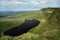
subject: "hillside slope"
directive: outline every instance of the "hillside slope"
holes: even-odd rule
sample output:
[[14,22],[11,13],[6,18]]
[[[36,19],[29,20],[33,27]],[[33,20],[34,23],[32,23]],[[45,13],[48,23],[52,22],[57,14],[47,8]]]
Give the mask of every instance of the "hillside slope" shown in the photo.
[[[20,36],[16,37],[3,36],[1,39],[4,40],[8,40],[8,39],[13,40],[17,40],[15,39],[20,40],[60,40],[60,8],[45,8],[43,9],[42,9],[38,11],[26,12],[22,14],[20,14],[9,16],[5,18],[1,18],[0,21],[0,25],[1,29],[0,27],[0,33],[6,31],[4,30],[9,29],[16,25],[19,25],[24,22],[25,19],[36,19],[40,21],[42,23],[36,27],[32,29],[28,32]],[[14,39],[12,39],[12,38],[13,38]]]

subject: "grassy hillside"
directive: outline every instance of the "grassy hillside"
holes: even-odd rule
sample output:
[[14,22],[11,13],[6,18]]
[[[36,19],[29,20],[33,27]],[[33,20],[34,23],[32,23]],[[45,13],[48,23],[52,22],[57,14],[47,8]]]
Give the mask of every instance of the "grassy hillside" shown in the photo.
[[43,9],[42,9],[38,11],[27,12],[20,14],[19,13],[14,15],[8,16],[4,18],[0,18],[0,36],[2,33],[3,32],[17,25],[19,25],[25,21],[25,19],[36,19],[40,21],[42,23],[40,24],[36,27],[32,29],[28,32],[22,35],[16,37],[4,36],[1,37],[1,40],[60,40],[60,8],[45,8]]

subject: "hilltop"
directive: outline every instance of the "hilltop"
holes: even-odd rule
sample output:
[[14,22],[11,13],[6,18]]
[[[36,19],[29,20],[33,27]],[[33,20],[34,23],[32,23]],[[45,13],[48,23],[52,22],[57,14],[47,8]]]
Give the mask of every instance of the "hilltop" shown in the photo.
[[17,40],[15,39],[20,40],[59,40],[60,38],[60,8],[43,8],[43,9],[36,11],[29,12],[25,12],[21,14],[19,13],[14,15],[8,16],[4,18],[0,18],[0,24],[1,30],[0,28],[0,33],[6,31],[4,30],[9,29],[17,25],[19,25],[25,21],[25,19],[36,19],[40,21],[42,23],[40,24],[36,27],[32,29],[28,32],[20,36],[16,37],[15,37],[13,38],[13,37],[11,38],[12,37],[7,36],[3,36],[2,39],[6,38],[8,40],[9,38],[12,39],[12,38],[14,39],[12,40]]

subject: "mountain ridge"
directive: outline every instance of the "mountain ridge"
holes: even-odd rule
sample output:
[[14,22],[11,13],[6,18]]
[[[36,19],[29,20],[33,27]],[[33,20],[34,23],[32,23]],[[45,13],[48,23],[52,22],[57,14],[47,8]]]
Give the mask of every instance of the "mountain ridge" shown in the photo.
[[[28,20],[32,19],[36,19],[42,22],[41,23],[41,24],[37,26],[37,27],[32,29],[28,32],[22,35],[17,37],[17,39],[18,40],[20,40],[18,38],[20,38],[22,40],[27,39],[28,40],[35,40],[35,36],[36,38],[36,40],[40,40],[42,37],[42,40],[57,40],[55,39],[59,40],[60,38],[60,8],[45,8],[47,9],[44,8],[38,11],[28,12],[22,13],[24,14],[19,14],[19,13],[13,16],[13,15],[6,18],[2,20],[1,18],[0,25],[0,26],[5,27],[1,29],[0,30],[0,32],[4,31],[5,30],[5,29],[12,28],[14,25],[17,25],[23,22],[24,22],[25,19],[30,19]],[[2,37],[3,39],[5,38],[3,37]],[[33,37],[31,38],[28,37]],[[3,29],[4,29],[4,30],[1,30]],[[1,25],[2,24],[4,25]],[[9,25],[8,26],[8,24],[9,24]],[[7,27],[8,27],[9,28],[7,28]],[[38,35],[39,35],[39,36],[38,37]],[[15,39],[15,38],[14,37],[14,39]],[[33,38],[34,39],[32,39],[32,38]]]

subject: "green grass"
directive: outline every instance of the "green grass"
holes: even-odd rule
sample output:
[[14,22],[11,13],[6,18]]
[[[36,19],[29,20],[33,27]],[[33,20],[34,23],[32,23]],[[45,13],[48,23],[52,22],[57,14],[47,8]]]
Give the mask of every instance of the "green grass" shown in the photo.
[[4,18],[0,18],[0,35],[2,35],[2,31],[3,32],[9,29],[14,27],[15,26],[22,24],[25,20],[26,19],[36,19],[40,21],[41,23],[36,27],[32,29],[28,32],[22,35],[16,37],[4,36],[1,37],[1,40],[60,40],[60,8],[44,8],[46,9],[42,9],[38,11],[26,12],[22,13],[18,14],[20,13],[12,15],[11,15]]

